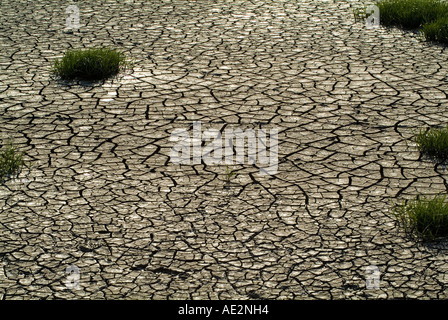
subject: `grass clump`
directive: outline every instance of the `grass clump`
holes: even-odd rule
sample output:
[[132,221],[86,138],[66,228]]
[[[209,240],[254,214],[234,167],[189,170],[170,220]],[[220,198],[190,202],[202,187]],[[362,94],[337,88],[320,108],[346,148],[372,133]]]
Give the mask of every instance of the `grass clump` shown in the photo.
[[366,7],[361,7],[363,8],[355,8],[353,9],[353,13],[355,20],[356,21],[360,21],[366,19],[367,17]]
[[6,181],[10,177],[16,175],[20,172],[22,168],[25,164],[24,159],[23,161],[24,152],[18,152],[16,147],[12,145],[13,144],[9,141],[0,152],[0,182],[2,183]]
[[381,23],[386,26],[396,26],[408,29],[416,29],[421,27],[426,24],[448,16],[448,5],[446,2],[439,0],[381,0],[376,4],[380,10],[380,15]]
[[381,0],[376,4],[380,10],[380,20],[382,25],[389,26],[395,26],[407,29],[420,29],[427,41],[436,41],[441,43],[448,44],[448,2],[440,0]]
[[82,80],[101,80],[117,74],[122,69],[129,65],[125,62],[126,58],[124,54],[113,49],[105,48],[93,48],[91,49],[85,49],[71,50],[67,51],[61,60],[57,59],[54,64],[53,73],[62,79],[67,80],[79,79]]
[[418,133],[414,134],[414,138],[418,148],[421,153],[425,154],[430,157],[436,159],[440,161],[444,161],[448,159],[448,127],[444,128],[438,128],[420,129]]
[[436,41],[441,43],[448,44],[448,16],[441,18],[433,22],[426,24],[422,27],[422,31],[425,36],[426,39],[430,41]]
[[405,200],[394,208],[394,214],[404,229],[406,233],[426,241],[436,240],[448,236],[448,203],[446,203],[446,196],[440,196],[440,195],[431,199],[424,197],[417,196],[415,199],[409,200]]

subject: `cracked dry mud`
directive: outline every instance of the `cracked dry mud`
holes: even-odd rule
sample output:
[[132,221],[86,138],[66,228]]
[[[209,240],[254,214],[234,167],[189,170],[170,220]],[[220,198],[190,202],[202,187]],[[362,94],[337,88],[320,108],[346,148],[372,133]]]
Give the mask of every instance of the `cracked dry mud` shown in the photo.
[[[410,139],[415,128],[447,124],[448,55],[443,47],[421,41],[415,33],[383,28],[368,30],[362,22],[355,22],[352,11],[359,1],[228,0],[122,1],[38,1],[2,0],[0,17],[0,129],[2,142],[10,136],[34,166],[0,186],[0,299],[306,299],[447,298],[448,273],[446,244],[427,245],[409,240],[396,224],[390,210],[394,202],[420,194],[433,195],[447,190],[447,169],[421,157]],[[278,173],[260,176],[258,167],[246,163],[229,167],[237,173],[227,185],[224,165],[177,165],[170,162],[171,134],[175,128],[187,128],[195,121],[201,121],[203,128],[278,129]],[[51,78],[51,64],[69,47],[111,46],[123,50],[134,62],[134,70],[98,84],[83,83],[67,84]],[[79,5],[81,29],[65,32],[66,5]],[[377,265],[381,275],[380,289],[366,289],[366,266]],[[66,267],[79,267],[79,290],[67,288]]]

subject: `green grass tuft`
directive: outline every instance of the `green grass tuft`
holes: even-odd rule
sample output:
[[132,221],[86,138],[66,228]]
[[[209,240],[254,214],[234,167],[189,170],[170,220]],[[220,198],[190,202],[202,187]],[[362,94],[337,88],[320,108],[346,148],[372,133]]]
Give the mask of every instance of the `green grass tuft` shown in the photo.
[[367,15],[366,11],[366,7],[365,6],[361,8],[354,8],[353,11],[352,9],[355,20],[356,21],[361,21],[366,19]]
[[445,202],[446,196],[437,196],[431,199],[417,196],[415,199],[403,201],[403,202],[394,208],[394,214],[405,231],[407,233],[412,236],[415,236],[425,241],[437,240],[448,236],[448,203]]
[[12,145],[13,144],[9,141],[0,152],[0,182],[2,183],[12,176],[17,175],[25,164],[24,159],[23,161],[24,152],[18,152],[16,147]]
[[236,172],[235,171],[230,169],[228,165],[226,165],[226,182],[229,183],[230,183],[230,181],[232,177],[232,176],[236,175]]
[[124,54],[115,50],[107,48],[92,48],[94,49],[74,50],[67,51],[61,60],[57,59],[54,64],[53,71],[54,74],[65,80],[71,80],[75,79],[86,80],[100,80],[105,79],[117,74],[122,69],[127,67],[126,58]]
[[426,130],[420,129],[418,133],[414,134],[414,138],[418,148],[421,153],[425,154],[430,157],[436,159],[440,161],[444,161],[448,159],[448,127],[446,128],[431,128]]
[[440,43],[448,44],[448,2],[441,0],[379,0],[376,4],[380,10],[380,20],[382,25],[387,26],[394,26],[406,29],[420,29],[427,41],[436,41]]
[[433,22],[426,24],[422,27],[422,31],[425,36],[426,39],[430,41],[436,41],[441,43],[448,44],[448,16],[441,18]]
[[389,26],[394,26],[401,27],[405,29],[416,29],[421,27],[426,24],[448,16],[448,3],[440,0],[381,0],[376,4],[380,10],[380,20],[382,25]]

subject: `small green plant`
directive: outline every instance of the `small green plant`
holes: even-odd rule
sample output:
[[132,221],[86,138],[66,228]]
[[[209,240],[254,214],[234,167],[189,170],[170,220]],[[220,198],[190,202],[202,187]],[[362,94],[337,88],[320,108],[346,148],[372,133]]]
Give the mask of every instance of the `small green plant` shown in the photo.
[[414,138],[417,145],[418,150],[422,153],[432,158],[436,159],[440,161],[444,161],[448,159],[448,127],[444,128],[438,128],[420,129],[418,133],[414,134]]
[[226,167],[226,183],[229,184],[232,177],[232,176],[236,175],[236,172],[234,170],[230,170],[229,166],[227,164]]
[[24,159],[23,161],[24,152],[18,152],[16,147],[12,145],[12,144],[9,140],[4,147],[0,152],[0,182],[2,183],[6,181],[10,177],[16,175],[20,172],[22,168],[25,164]]
[[427,241],[436,240],[448,236],[448,203],[445,202],[446,196],[440,196],[440,195],[431,199],[424,197],[417,196],[415,199],[403,201],[401,204],[395,206],[394,210],[394,214],[401,225],[408,234]]
[[93,48],[91,49],[69,50],[65,54],[61,60],[57,59],[54,64],[53,73],[62,79],[67,80],[79,79],[82,80],[101,80],[117,74],[121,70],[131,65],[126,62],[126,58],[124,54],[115,50],[107,48]]
[[355,21],[359,21],[363,20],[367,18],[366,7],[362,7],[364,8],[355,8],[353,9],[353,13],[355,20]]

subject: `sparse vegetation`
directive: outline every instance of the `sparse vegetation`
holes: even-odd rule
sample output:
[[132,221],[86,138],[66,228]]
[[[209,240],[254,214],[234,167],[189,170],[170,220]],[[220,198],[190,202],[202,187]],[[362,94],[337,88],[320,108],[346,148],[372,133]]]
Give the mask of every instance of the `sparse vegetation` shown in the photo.
[[444,128],[438,128],[420,129],[418,133],[414,134],[414,138],[418,148],[420,152],[430,157],[440,161],[444,161],[448,159],[448,127]]
[[418,196],[414,199],[404,201],[394,208],[394,213],[400,224],[409,235],[428,241],[442,238],[448,236],[448,203],[445,201],[447,196],[440,196],[440,195],[433,198],[422,197]]
[[363,8],[357,8],[353,9],[353,14],[356,22],[357,21],[358,21],[366,19],[367,15],[366,11],[366,7],[361,7]]
[[95,48],[91,49],[68,50],[60,61],[58,58],[55,62],[53,69],[53,73],[62,79],[67,80],[79,79],[82,80],[99,80],[107,78],[117,74],[121,69],[125,69],[129,65],[124,54],[115,50],[107,48]]
[[232,177],[232,176],[236,175],[236,172],[235,171],[230,169],[228,165],[226,165],[226,183],[229,184]]
[[0,183],[4,182],[10,177],[16,175],[20,172],[22,168],[25,164],[24,159],[23,161],[24,152],[18,152],[16,147],[12,145],[12,144],[9,140],[4,147],[0,152]]

